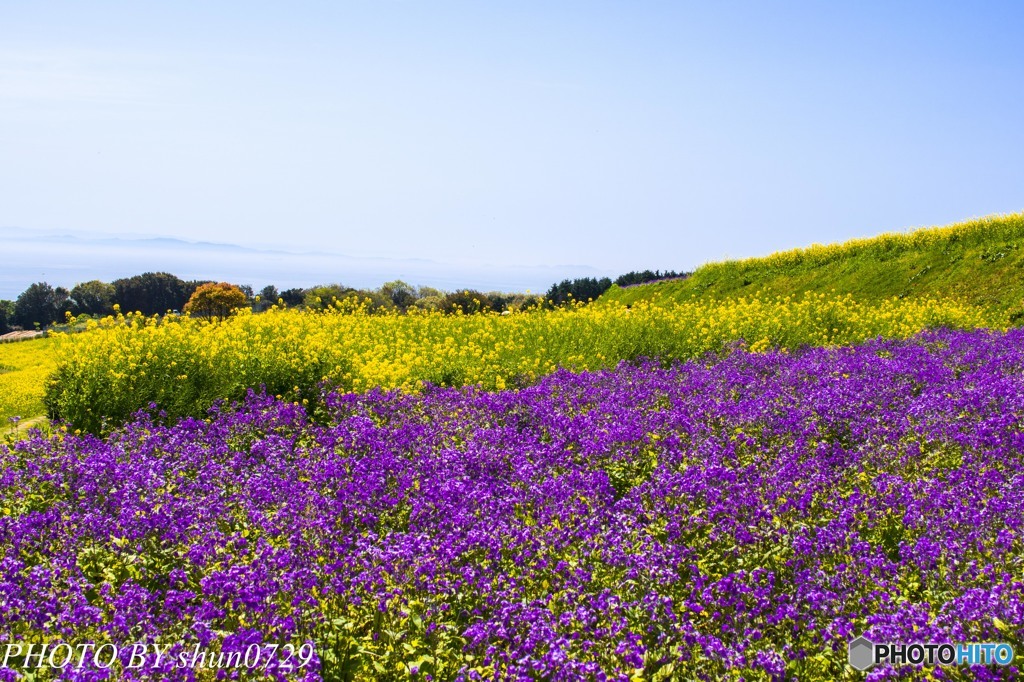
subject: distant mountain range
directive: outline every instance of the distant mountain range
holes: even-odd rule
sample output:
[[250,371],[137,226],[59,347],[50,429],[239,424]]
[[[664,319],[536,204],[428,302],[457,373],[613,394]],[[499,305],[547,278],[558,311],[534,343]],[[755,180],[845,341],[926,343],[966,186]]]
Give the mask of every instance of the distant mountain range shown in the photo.
[[503,266],[488,264],[449,264],[423,259],[362,258],[323,252],[291,252],[220,243],[194,242],[173,238],[30,230],[19,228],[0,228],[0,299],[14,299],[33,282],[45,281],[54,286],[71,287],[77,283],[96,279],[109,282],[119,278],[147,272],[165,271],[186,279],[205,279],[252,285],[257,290],[269,284],[285,289],[335,282],[359,288],[375,288],[387,281],[400,279],[417,286],[425,285],[447,290],[468,288],[489,291],[521,292],[528,289],[536,293],[545,291],[555,282],[568,278],[605,276],[609,274],[585,265],[544,266]]

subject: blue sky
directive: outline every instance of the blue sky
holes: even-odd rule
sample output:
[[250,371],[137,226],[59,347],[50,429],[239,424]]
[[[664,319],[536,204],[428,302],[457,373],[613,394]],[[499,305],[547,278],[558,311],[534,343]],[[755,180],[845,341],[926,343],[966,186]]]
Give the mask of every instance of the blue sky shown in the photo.
[[613,276],[632,269],[690,269],[702,262],[1024,209],[1024,47],[1019,39],[1024,13],[1019,3],[945,3],[393,2],[0,3],[0,227],[162,236],[367,257],[510,266],[586,265]]

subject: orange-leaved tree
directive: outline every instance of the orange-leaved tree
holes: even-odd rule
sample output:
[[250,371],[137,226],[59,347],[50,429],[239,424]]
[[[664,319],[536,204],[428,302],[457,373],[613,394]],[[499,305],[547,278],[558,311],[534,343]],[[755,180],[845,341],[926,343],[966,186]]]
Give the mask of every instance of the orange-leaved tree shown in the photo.
[[202,284],[194,292],[185,306],[184,312],[213,320],[226,318],[237,308],[245,306],[248,301],[246,296],[238,287],[225,282]]

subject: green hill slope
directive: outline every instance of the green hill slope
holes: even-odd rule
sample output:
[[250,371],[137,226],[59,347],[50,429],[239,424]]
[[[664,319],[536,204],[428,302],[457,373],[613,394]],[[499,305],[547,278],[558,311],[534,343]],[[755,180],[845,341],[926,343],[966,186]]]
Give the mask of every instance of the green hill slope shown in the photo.
[[759,291],[766,296],[801,296],[807,291],[849,293],[864,303],[894,297],[953,297],[975,305],[1011,312],[1024,312],[1024,212],[903,233],[887,233],[876,237],[775,253],[767,257],[711,263],[701,266],[688,278],[622,288],[614,286],[599,300],[631,303],[645,299],[682,302],[694,299],[727,299],[753,295]]

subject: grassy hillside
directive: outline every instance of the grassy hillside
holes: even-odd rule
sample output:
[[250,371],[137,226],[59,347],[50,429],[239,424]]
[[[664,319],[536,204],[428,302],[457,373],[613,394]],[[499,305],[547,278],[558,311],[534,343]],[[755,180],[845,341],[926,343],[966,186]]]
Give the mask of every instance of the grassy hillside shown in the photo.
[[904,233],[888,233],[876,237],[775,253],[767,257],[712,263],[699,267],[690,278],[624,288],[614,286],[600,298],[629,304],[645,299],[689,301],[695,298],[730,299],[760,293],[770,296],[801,296],[807,291],[848,293],[864,303],[893,297],[918,298],[957,298],[974,305],[1024,313],[1024,212]]

